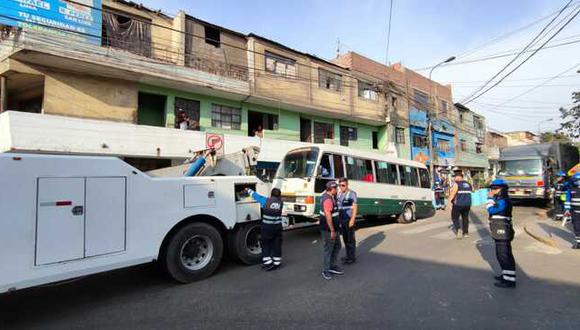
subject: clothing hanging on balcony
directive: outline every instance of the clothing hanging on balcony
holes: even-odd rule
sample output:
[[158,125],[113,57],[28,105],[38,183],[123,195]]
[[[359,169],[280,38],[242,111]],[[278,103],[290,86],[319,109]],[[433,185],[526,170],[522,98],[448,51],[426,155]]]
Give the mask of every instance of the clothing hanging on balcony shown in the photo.
[[116,48],[126,50],[132,53],[148,57],[151,57],[151,32],[150,23],[135,19],[125,15],[108,12],[103,12],[103,45],[107,45]]

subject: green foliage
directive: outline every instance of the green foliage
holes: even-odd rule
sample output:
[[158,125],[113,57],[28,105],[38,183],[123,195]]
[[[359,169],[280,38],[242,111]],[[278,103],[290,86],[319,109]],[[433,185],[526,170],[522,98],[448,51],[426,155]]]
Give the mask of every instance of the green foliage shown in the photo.
[[561,127],[556,132],[561,133],[573,140],[576,140],[580,138],[580,92],[573,92],[572,97],[574,106],[568,109],[563,108],[559,108],[561,120],[562,118]]
[[564,133],[558,132],[543,132],[540,137],[541,142],[570,142],[570,138],[566,135]]

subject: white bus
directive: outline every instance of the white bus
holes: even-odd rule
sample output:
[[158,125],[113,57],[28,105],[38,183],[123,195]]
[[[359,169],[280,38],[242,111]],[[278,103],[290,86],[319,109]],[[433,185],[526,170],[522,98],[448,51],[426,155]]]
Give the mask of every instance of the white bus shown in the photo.
[[278,168],[273,186],[282,190],[284,204],[284,214],[288,216],[289,225],[317,221],[319,212],[319,199],[328,181],[344,177],[348,178],[350,188],[358,194],[359,215],[369,218],[397,216],[400,223],[409,223],[418,218],[430,217],[435,213],[429,173],[425,165],[419,162],[411,161],[371,152],[361,151],[334,145],[312,145],[291,150],[286,155]]

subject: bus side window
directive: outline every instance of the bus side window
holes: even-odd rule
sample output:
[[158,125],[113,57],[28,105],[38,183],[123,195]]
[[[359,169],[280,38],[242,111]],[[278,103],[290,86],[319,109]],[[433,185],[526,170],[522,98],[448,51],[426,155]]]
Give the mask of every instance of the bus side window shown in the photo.
[[420,187],[419,180],[418,168],[412,167],[411,166],[410,178],[411,176],[410,185],[411,186],[416,187]]
[[334,170],[335,178],[341,178],[345,177],[343,160],[343,156],[341,155],[335,155],[337,154],[333,155]]
[[323,178],[332,178],[334,177],[331,164],[331,155],[329,154],[324,154],[321,159],[320,163],[319,172],[319,176]]
[[382,161],[376,161],[375,163],[376,177],[376,181],[380,183],[393,184],[398,184],[397,172],[396,165],[387,163]]
[[372,165],[372,161],[370,160],[355,158],[348,156],[346,158],[346,163],[347,177],[352,180],[356,180],[370,182],[374,182],[374,179]]
[[421,188],[430,188],[430,179],[429,175],[428,170],[420,168],[419,171],[420,178]]
[[389,176],[390,180],[389,183],[394,184],[399,184],[399,178],[396,164],[388,164],[389,168]]

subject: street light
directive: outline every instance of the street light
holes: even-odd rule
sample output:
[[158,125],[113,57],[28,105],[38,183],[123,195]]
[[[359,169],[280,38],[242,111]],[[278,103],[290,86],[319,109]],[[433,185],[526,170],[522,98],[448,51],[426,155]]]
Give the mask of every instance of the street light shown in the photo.
[[550,122],[554,120],[554,118],[549,118],[551,119],[548,119],[541,121],[538,122],[538,138],[541,139],[541,124],[546,122]]
[[[434,159],[432,131],[432,126],[431,119],[429,116],[429,106],[427,115],[428,121],[428,130],[427,134],[428,134],[429,147],[430,163],[431,185],[432,187],[434,184]],[[432,93],[432,74],[435,68],[439,67],[440,65],[448,63],[456,59],[456,56],[452,56],[432,67],[429,73],[429,102],[430,104]],[[435,110],[436,103],[433,109]]]

